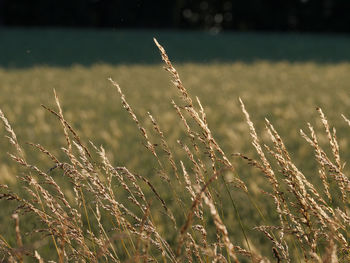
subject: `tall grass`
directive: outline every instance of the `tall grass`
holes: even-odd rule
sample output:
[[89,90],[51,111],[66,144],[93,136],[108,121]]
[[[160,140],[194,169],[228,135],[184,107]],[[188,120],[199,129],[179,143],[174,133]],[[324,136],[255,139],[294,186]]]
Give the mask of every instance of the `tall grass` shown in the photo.
[[[144,127],[118,84],[110,78],[111,84],[119,94],[123,106],[133,120],[143,139],[143,145],[154,158],[156,165],[153,169],[154,176],[149,178],[131,171],[126,167],[113,165],[102,146],[96,146],[92,141],[84,142],[65,118],[58,96],[55,91],[56,110],[43,105],[44,109],[53,115],[61,124],[66,144],[61,150],[66,154],[62,161],[40,144],[28,144],[51,161],[53,166],[42,168],[28,161],[28,155],[18,141],[15,133],[1,110],[0,115],[14,151],[8,155],[24,169],[16,177],[27,193],[15,193],[8,185],[0,184],[0,198],[8,202],[16,202],[16,208],[13,213],[16,245],[11,244],[5,236],[0,236],[1,261],[16,262],[54,260],[61,262],[118,262],[122,261],[137,262],[344,262],[350,261],[348,236],[350,227],[349,204],[350,181],[344,170],[344,163],[341,158],[335,129],[331,129],[325,116],[321,109],[317,109],[327,137],[330,150],[322,148],[313,127],[309,124],[309,134],[300,130],[301,135],[314,150],[314,156],[320,168],[312,174],[320,176],[320,185],[313,185],[295,164],[281,137],[271,123],[266,119],[266,128],[273,145],[262,144],[242,100],[241,106],[259,159],[255,160],[240,153],[227,155],[217,142],[208,124],[206,114],[199,99],[191,97],[162,46],[155,40],[157,46],[174,85],[179,92],[179,101],[172,101],[173,107],[186,134],[185,138],[176,140],[186,158],[178,159],[156,119],[152,114],[148,114],[153,130]],[[270,225],[266,218],[267,212],[260,209],[248,184],[239,177],[233,164],[234,156],[246,161],[252,167],[260,170],[269,184],[269,189],[260,193],[269,197],[274,206],[278,219],[276,224]],[[271,243],[271,253],[263,255],[256,247],[256,241],[249,236],[250,231],[243,222],[250,220],[241,216],[232,194],[232,188],[244,195],[246,202],[252,204],[262,223],[254,228]],[[230,234],[222,207],[223,195],[229,195],[231,210],[244,240],[238,240]],[[21,231],[21,223],[28,215],[36,220],[29,234],[35,242],[27,243],[28,238]],[[46,248],[55,253],[45,260],[41,256]],[[215,186],[219,180],[225,186],[223,192],[218,192]],[[163,195],[165,188],[171,198]],[[350,121],[343,115],[344,120],[350,125]]]

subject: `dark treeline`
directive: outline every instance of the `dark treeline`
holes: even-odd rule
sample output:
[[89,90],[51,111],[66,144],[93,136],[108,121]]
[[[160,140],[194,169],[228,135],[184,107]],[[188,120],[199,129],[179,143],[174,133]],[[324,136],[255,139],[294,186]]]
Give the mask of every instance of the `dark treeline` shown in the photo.
[[6,26],[43,26],[76,27],[102,27],[125,28],[162,28],[185,29],[201,29],[217,31],[224,30],[236,30],[240,31],[255,30],[282,31],[340,32],[350,32],[350,0],[221,0],[96,0],[0,0],[0,24]]

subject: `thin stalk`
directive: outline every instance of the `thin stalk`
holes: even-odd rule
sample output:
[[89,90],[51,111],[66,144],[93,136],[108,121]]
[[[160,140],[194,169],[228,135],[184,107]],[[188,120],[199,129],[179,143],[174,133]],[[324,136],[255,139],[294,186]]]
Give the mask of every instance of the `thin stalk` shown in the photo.
[[[59,249],[55,240],[53,232],[52,233],[51,228],[50,230],[52,239],[57,253],[59,258],[59,262],[62,263],[64,262],[62,258],[61,257],[61,252],[60,254]],[[40,204],[44,213],[45,219],[47,220],[45,209],[41,198],[37,188],[35,186],[35,190],[37,194],[37,195],[39,198]]]
[[[101,227],[101,228],[103,232],[103,234],[104,234],[108,241],[108,243],[109,243],[115,257],[118,259],[117,253],[116,252],[113,246],[113,245],[110,240],[108,236],[103,227]],[[94,210],[90,207],[91,210],[95,217],[97,218],[97,216]]]
[[0,238],[5,244],[8,248],[12,248],[3,236],[0,234]]
[[[123,230],[127,232],[128,233],[129,241],[134,250],[135,253],[136,249],[136,248],[132,240],[129,230],[123,226]],[[130,260],[131,256],[125,243],[123,239],[121,239],[121,243],[125,252]],[[113,220],[112,219],[110,220],[114,228],[116,228],[116,225],[115,225]],[[118,222],[119,227],[120,227],[120,223]]]
[[88,225],[90,233],[93,246],[94,251],[95,253],[95,257],[97,257],[96,247],[95,244],[94,239],[92,235],[93,232],[92,231],[89,218],[87,212],[85,200],[84,195],[82,191],[82,189],[83,188],[79,187],[80,192],[83,203],[84,211],[85,215]]
[[244,227],[242,222],[241,219],[239,212],[235,203],[233,199],[230,191],[229,190],[226,182],[224,176],[221,176],[223,182],[226,190],[229,196],[231,203],[234,208],[239,224],[243,234],[248,247],[249,252],[251,252],[250,244],[249,243]]

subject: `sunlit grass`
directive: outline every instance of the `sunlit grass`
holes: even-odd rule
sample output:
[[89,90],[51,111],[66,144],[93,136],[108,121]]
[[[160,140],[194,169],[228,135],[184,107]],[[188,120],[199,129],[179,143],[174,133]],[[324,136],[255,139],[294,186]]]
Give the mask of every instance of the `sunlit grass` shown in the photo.
[[[39,143],[61,158],[64,156],[60,148],[65,146],[65,139],[58,121],[39,104],[54,106],[53,88],[55,89],[60,99],[65,117],[78,132],[83,141],[91,140],[97,145],[103,145],[109,158],[115,166],[124,165],[134,172],[149,178],[155,177],[154,170],[156,162],[142,145],[143,140],[128,114],[122,108],[118,94],[107,79],[111,77],[119,83],[143,125],[151,130],[152,124],[146,115],[149,111],[158,121],[170,146],[177,154],[184,155],[175,140],[185,136],[183,127],[170,102],[179,95],[169,80],[167,73],[161,70],[162,64],[115,65],[103,64],[97,64],[89,66],[78,65],[66,67],[38,66],[20,69],[0,69],[0,107],[8,118],[17,134],[20,143],[30,142]],[[337,136],[341,149],[347,149],[349,145],[349,129],[340,114],[347,114],[350,109],[350,93],[348,92],[350,83],[350,63],[329,63],[272,61],[263,60],[254,62],[214,63],[180,63],[175,65],[185,86],[191,94],[199,97],[205,109],[209,125],[218,142],[226,153],[234,153],[241,152],[251,157],[256,157],[251,144],[247,126],[238,102],[239,96],[243,100],[263,140],[268,138],[264,128],[264,118],[268,117],[283,138],[295,162],[313,182],[316,177],[315,171],[316,163],[313,158],[311,147],[304,142],[299,133],[299,129],[306,127],[307,121],[314,120],[313,126],[321,130],[322,124],[317,118],[316,107],[322,107],[332,126],[337,126]],[[257,170],[247,168],[240,160],[231,157],[239,175],[247,182],[258,203],[272,222],[277,216],[271,212],[274,208],[262,199],[260,189],[266,188],[266,181]],[[0,183],[16,184],[18,169],[5,152],[13,152],[5,137],[4,127],[0,125],[0,149]],[[255,243],[261,244],[265,241],[256,241],[262,236],[252,229],[260,219],[253,207],[248,207],[244,195],[232,189],[231,192],[242,218],[250,218],[242,222],[252,238],[256,238]],[[242,234],[238,229],[238,224],[234,212],[222,215],[231,235],[237,237],[236,241],[243,242]],[[27,159],[37,164],[46,172],[52,166],[48,159],[36,153],[27,145]],[[5,207],[0,214],[0,234],[12,233],[11,242],[15,242],[13,234],[14,230],[8,227],[11,221]],[[155,182],[166,200],[172,201],[172,196],[166,191],[162,192],[162,181]],[[222,206],[230,205],[227,196],[221,195]],[[216,194],[220,195],[226,189],[219,182]],[[341,151],[340,156],[345,160],[350,157],[350,152]],[[326,143],[326,137],[320,136],[320,143]],[[160,231],[166,232],[166,225],[160,225]],[[155,219],[159,224],[163,220],[156,214]],[[225,177],[228,182],[233,174],[227,173]],[[151,134],[157,143],[157,134]],[[73,193],[67,193],[72,199]],[[25,230],[31,226],[22,226]],[[262,245],[262,251],[268,250]],[[49,251],[42,255],[50,255]]]
[[[141,172],[147,167],[137,157],[141,150],[138,143],[141,139],[127,115],[123,110],[115,91],[108,83],[107,78],[112,77],[118,81],[142,120],[145,119],[145,125],[151,125],[146,117],[148,111],[156,116],[172,144],[179,135],[179,129],[172,124],[177,120],[169,100],[176,97],[176,92],[164,72],[160,71],[161,65],[110,66],[106,65],[98,65],[91,67],[76,66],[71,68],[36,67],[24,70],[0,70],[1,88],[0,104],[3,110],[11,121],[22,142],[31,141],[37,142],[57,150],[56,144],[65,142],[56,121],[39,104],[53,105],[53,88],[59,94],[66,117],[80,133],[83,138],[92,138],[99,144],[105,145],[109,154],[117,164],[124,163]],[[249,151],[251,147],[245,140],[247,128],[244,123],[238,102],[239,96],[245,101],[257,125],[263,125],[263,118],[268,117],[288,140],[288,146],[307,155],[307,146],[301,146],[301,140],[297,131],[306,126],[306,121],[317,115],[315,107],[322,107],[339,131],[340,143],[346,147],[349,143],[346,137],[347,129],[339,114],[346,113],[350,107],[350,95],[348,91],[350,64],[338,64],[320,65],[312,63],[286,63],[257,62],[249,64],[240,63],[228,64],[180,64],[176,66],[189,92],[198,95],[206,109],[209,124],[227,152]],[[12,171],[7,157],[5,153],[0,157],[3,171]],[[4,153],[9,149],[4,138],[2,148]],[[2,181],[7,179],[10,173],[5,172]]]

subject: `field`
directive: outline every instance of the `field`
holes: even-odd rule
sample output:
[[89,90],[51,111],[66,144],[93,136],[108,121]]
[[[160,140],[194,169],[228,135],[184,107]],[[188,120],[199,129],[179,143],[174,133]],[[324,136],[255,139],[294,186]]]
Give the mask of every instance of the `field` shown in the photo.
[[[250,190],[252,202],[247,202],[245,193],[218,179],[211,187],[223,221],[234,244],[247,248],[242,227],[246,232],[252,246],[263,255],[271,258],[271,246],[263,234],[252,228],[262,223],[254,204],[259,206],[267,222],[276,222],[278,215],[270,198],[261,193],[261,189],[271,190],[266,178],[261,172],[232,154],[239,153],[258,159],[251,142],[248,126],[239,102],[241,97],[264,144],[273,145],[265,128],[265,116],[272,123],[283,139],[294,163],[300,168],[311,182],[318,184],[317,164],[312,148],[300,135],[299,130],[308,131],[307,122],[311,123],[319,134],[319,143],[331,152],[323,126],[316,108],[322,108],[331,126],[336,126],[341,158],[345,162],[350,156],[350,128],[340,115],[350,116],[350,62],[350,37],[333,35],[236,34],[230,33],[215,35],[202,32],[185,32],[50,30],[0,29],[0,50],[4,51],[0,63],[0,107],[16,132],[19,143],[23,146],[28,163],[34,164],[44,171],[49,170],[53,165],[46,155],[40,153],[26,142],[39,143],[60,159],[70,161],[61,149],[66,146],[66,139],[59,121],[40,104],[56,109],[53,88],[57,92],[65,118],[77,132],[86,146],[90,140],[97,146],[102,145],[113,166],[125,166],[135,174],[140,174],[152,182],[164,200],[177,211],[175,198],[167,185],[160,179],[157,161],[145,147],[146,142],[127,111],[122,106],[118,92],[108,80],[109,76],[118,83],[142,125],[148,132],[150,141],[160,147],[161,141],[148,116],[148,111],[156,118],[174,155],[176,166],[180,167],[180,159],[188,167],[190,163],[177,140],[189,143],[185,129],[171,102],[173,98],[177,104],[184,106],[167,72],[162,69],[163,65],[159,52],[152,39],[154,35],[165,48],[181,78],[182,82],[194,100],[197,95],[204,108],[209,126],[217,142],[233,164],[235,171],[225,171],[224,176],[227,182],[237,175],[244,181]],[[6,153],[15,151],[6,138],[6,130],[1,126],[0,184],[8,184],[22,193],[16,176],[25,173]],[[1,200],[0,233],[11,246],[16,246],[16,234],[11,212],[17,205]],[[172,243],[177,238],[169,233],[169,220],[162,219],[163,212],[157,200],[151,198],[155,207],[153,216],[161,233]],[[59,260],[48,236],[43,242],[35,247],[45,259]],[[24,215],[19,218],[25,244],[32,242],[33,236],[23,234],[35,227],[41,228]],[[68,189],[67,182],[56,170],[51,175],[67,189],[65,194],[74,200],[74,193]],[[297,249],[291,253],[296,262],[304,260]],[[239,221],[232,203],[237,207],[243,226],[239,226]],[[190,210],[190,203],[186,203],[185,211]],[[179,216],[180,227],[184,219]]]

